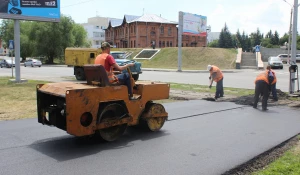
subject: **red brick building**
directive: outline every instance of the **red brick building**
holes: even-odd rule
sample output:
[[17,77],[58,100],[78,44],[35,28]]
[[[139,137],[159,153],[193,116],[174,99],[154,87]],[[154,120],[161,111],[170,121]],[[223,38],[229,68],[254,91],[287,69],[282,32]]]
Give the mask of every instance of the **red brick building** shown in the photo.
[[[178,37],[177,23],[175,22],[169,21],[156,15],[150,14],[146,14],[142,16],[137,16],[125,15],[123,20],[117,19],[110,20],[109,25],[105,32],[105,40],[115,46],[119,48],[140,48],[151,47],[151,43],[155,42],[156,47],[162,48],[163,47],[177,47]],[[183,35],[182,40],[182,47],[201,47],[206,46],[206,37],[200,36],[191,36]]]

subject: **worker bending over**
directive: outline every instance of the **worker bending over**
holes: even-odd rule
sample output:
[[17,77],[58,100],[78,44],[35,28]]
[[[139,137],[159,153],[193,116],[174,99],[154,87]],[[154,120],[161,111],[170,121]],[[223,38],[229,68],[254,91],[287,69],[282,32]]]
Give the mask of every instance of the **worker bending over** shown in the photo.
[[273,80],[272,81],[272,77],[269,77],[268,71],[266,71],[261,73],[256,77],[255,84],[255,94],[253,108],[257,108],[257,105],[259,100],[259,96],[261,95],[263,96],[262,101],[262,110],[264,111],[268,110],[267,107],[267,102],[269,95],[269,87],[271,84]]
[[274,101],[278,101],[277,93],[276,88],[277,79],[276,77],[275,70],[274,72],[271,68],[271,66],[267,66],[267,70],[266,70],[268,73],[269,77],[270,81],[269,79],[270,83],[272,81],[271,85],[270,86],[270,90],[272,93],[273,99]]
[[215,99],[219,98],[224,96],[223,83],[223,78],[224,78],[223,74],[220,69],[216,66],[212,65],[208,65],[207,68],[210,72],[210,78],[209,76],[210,82],[209,88],[211,88],[214,80],[217,83],[216,88]]

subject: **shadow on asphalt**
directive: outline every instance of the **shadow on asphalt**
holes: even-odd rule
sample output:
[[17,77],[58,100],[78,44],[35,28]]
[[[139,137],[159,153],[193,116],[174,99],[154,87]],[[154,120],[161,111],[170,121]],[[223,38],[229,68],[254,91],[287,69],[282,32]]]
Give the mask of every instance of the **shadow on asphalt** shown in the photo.
[[128,127],[124,135],[117,140],[113,142],[106,142],[95,136],[91,137],[75,137],[70,135],[41,140],[35,142],[28,146],[30,148],[50,157],[58,161],[65,161],[87,156],[99,153],[103,151],[109,150],[120,149],[128,147],[134,146],[134,141],[144,141],[166,136],[170,134],[163,130],[163,129],[157,132],[152,132],[146,131],[133,127]]

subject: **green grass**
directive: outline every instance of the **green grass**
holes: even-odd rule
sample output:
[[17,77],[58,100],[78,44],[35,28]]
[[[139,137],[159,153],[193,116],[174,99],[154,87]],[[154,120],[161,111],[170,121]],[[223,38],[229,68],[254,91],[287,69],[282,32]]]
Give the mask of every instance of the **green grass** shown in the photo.
[[[171,83],[171,89],[181,90],[186,91],[190,91],[202,93],[215,93],[216,90],[215,87],[212,87],[210,90],[208,86],[200,85],[191,84],[187,84]],[[225,87],[224,89],[224,93],[230,95],[238,96],[242,96],[247,95],[254,94],[254,90],[248,89],[230,88]]]
[[300,142],[298,142],[298,143],[295,147],[288,151],[281,157],[274,162],[272,163],[262,170],[257,172],[253,173],[253,175],[299,175],[300,173]]
[[30,80],[29,79],[27,83],[12,83],[9,81],[10,77],[0,77],[0,101],[2,102],[0,106],[0,120],[9,120],[13,119],[30,118],[35,117],[37,116],[36,107],[36,85],[39,84],[43,84],[47,82],[43,81],[40,81]]
[[[208,64],[212,64],[217,66],[223,69],[231,69],[235,68],[235,63],[237,51],[234,49],[210,48],[206,47],[182,47],[182,69],[193,70],[205,70]],[[158,68],[173,69],[177,69],[178,64],[177,59],[178,61],[178,48],[174,47],[168,48],[162,48],[160,52],[156,56],[150,60],[143,60],[139,59],[138,61],[142,63],[142,67],[147,68]],[[120,49],[124,51],[129,51],[133,52],[131,58],[138,54],[142,49]]]

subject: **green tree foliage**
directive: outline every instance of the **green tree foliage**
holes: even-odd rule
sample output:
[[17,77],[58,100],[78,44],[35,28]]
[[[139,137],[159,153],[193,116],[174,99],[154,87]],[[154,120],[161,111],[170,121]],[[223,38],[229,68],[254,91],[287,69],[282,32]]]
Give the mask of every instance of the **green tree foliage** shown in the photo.
[[279,39],[280,41],[279,36],[279,35],[277,31],[275,30],[273,41],[273,43],[271,44],[275,45],[279,45]]
[[262,38],[262,34],[260,32],[259,28],[257,28],[257,31],[253,33],[250,34],[251,45],[253,46],[260,45],[263,37]]
[[222,48],[231,48],[235,47],[233,45],[232,37],[230,32],[225,22],[225,25],[223,29],[221,31],[219,39],[219,47]]
[[[46,63],[53,63],[54,58],[62,59],[62,56],[66,47],[75,47],[90,46],[90,44],[87,40],[87,34],[83,27],[73,21],[71,17],[66,16],[62,15],[60,23],[42,22],[21,21],[20,25],[21,29],[20,30],[21,34],[20,38],[21,50],[21,56],[23,60],[30,56],[46,56]],[[14,25],[12,20],[2,20],[0,28],[0,36],[6,44],[7,42],[13,38]]]
[[281,37],[279,41],[279,45],[285,45],[283,44],[288,43],[289,37],[290,36],[286,33],[282,36],[284,37]]
[[219,45],[219,41],[218,40],[214,40],[208,44],[208,47],[212,47],[216,48],[219,47],[218,43]]
[[239,31],[240,30],[238,30],[235,36],[236,36],[237,43],[237,47],[241,48],[242,46],[242,37]]

